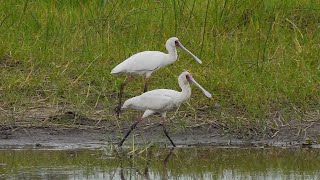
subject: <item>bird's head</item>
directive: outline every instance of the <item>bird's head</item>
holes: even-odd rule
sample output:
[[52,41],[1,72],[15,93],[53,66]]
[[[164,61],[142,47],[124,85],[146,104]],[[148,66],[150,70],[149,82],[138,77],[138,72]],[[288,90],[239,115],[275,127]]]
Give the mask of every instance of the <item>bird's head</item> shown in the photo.
[[205,95],[210,98],[213,96],[207,91],[198,83],[196,81],[192,76],[190,72],[189,71],[185,71],[183,72],[179,75],[178,81],[185,85],[186,84],[190,83],[191,84],[195,84],[198,88],[202,90]]
[[182,43],[180,43],[178,38],[176,37],[172,37],[168,39],[166,43],[166,47],[174,48],[179,47],[180,47],[180,44]]
[[177,37],[172,37],[168,39],[166,43],[166,48],[169,52],[176,49],[176,47],[178,47],[182,49],[192,56],[198,63],[202,64],[202,61],[197,57],[193,54],[187,49],[183,46]]
[[182,84],[186,84],[191,83],[191,79],[192,77],[191,73],[187,70],[185,71],[180,74],[178,79],[180,79],[183,81],[180,81],[184,83]]

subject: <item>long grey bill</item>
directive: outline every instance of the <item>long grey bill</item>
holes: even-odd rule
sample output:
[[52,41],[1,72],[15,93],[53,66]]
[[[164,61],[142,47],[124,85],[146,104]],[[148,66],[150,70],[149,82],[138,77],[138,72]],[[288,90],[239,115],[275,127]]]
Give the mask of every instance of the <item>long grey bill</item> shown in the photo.
[[193,83],[197,86],[198,86],[198,88],[202,90],[205,95],[209,98],[212,98],[212,95],[207,91],[199,84],[191,77],[192,78],[190,78]]
[[202,61],[197,57],[193,54],[187,49],[179,42],[179,47],[181,48],[192,56],[198,63],[202,64]]

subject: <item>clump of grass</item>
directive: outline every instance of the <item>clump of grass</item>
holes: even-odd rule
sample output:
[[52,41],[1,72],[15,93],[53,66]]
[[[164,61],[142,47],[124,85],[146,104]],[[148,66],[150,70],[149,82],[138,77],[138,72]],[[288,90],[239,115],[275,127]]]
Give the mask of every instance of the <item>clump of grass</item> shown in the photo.
[[[179,89],[176,79],[183,69],[189,69],[203,86],[215,94],[214,100],[208,100],[196,89],[190,104],[197,108],[206,105],[211,107],[218,101],[225,111],[242,113],[255,118],[262,118],[275,111],[289,112],[295,108],[308,110],[319,106],[320,94],[320,58],[319,12],[320,2],[302,0],[242,1],[235,0],[217,1],[170,1],[172,0],[146,2],[141,0],[129,2],[124,0],[114,1],[94,0],[96,1],[48,1],[16,3],[15,1],[3,1],[0,6],[0,57],[9,56],[21,63],[15,67],[1,67],[0,76],[1,102],[3,106],[23,107],[31,102],[44,101],[50,104],[68,105],[85,112],[105,109],[108,114],[113,109],[119,84],[123,78],[109,75],[114,66],[133,54],[145,50],[158,50],[165,51],[164,44],[167,38],[177,35],[183,44],[203,59],[204,65],[197,65],[186,53],[180,52],[179,62],[158,71],[152,76],[150,89],[162,88]],[[127,86],[126,98],[142,93],[142,80],[139,78]]]

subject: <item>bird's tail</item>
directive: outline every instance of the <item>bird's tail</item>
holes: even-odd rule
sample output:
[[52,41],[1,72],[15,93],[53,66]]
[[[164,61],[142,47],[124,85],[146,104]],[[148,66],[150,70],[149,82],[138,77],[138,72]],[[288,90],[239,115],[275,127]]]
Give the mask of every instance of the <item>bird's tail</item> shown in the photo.
[[111,74],[116,74],[121,73],[123,69],[121,64],[117,65],[116,67],[111,70]]
[[125,110],[126,109],[130,108],[133,104],[135,100],[134,101],[135,97],[134,97],[132,98],[131,98],[125,101],[122,106],[121,109]]
[[[131,99],[128,100],[126,100],[122,106],[121,109],[123,110],[127,109],[130,103],[131,102],[129,100]],[[129,102],[128,102],[128,101],[129,101]]]

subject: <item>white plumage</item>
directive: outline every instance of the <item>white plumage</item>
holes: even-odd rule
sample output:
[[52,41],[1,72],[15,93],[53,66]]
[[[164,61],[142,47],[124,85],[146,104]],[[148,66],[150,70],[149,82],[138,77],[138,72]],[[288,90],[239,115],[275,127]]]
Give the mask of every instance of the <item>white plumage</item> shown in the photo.
[[183,46],[176,37],[171,37],[173,38],[168,39],[166,43],[166,48],[168,52],[168,54],[158,51],[144,51],[133,55],[118,65],[113,69],[112,68],[111,74],[118,74],[122,73],[134,75],[139,75],[146,74],[147,78],[157,69],[173,63],[177,60],[178,57],[176,47],[179,47],[183,49],[196,59],[199,63],[202,63],[201,60],[194,55]]
[[[179,75],[178,80],[179,85],[183,91],[179,92],[174,90],[166,89],[158,89],[146,92],[140,95],[127,100],[123,103],[122,109],[133,109],[141,111],[145,111],[141,119],[140,119],[135,123],[132,126],[129,131],[119,144],[121,146],[125,139],[136,126],[140,122],[144,119],[151,115],[155,113],[160,113],[165,120],[167,111],[169,111],[180,106],[185,101],[190,98],[191,94],[191,90],[190,83],[193,83],[200,88],[207,97],[212,98],[211,94],[208,92],[196,82],[187,70]],[[164,121],[163,120],[164,131],[166,135],[172,144],[174,146],[175,146],[173,142],[169,136],[167,131],[164,125]]]
[[148,80],[152,73],[158,69],[165,66],[173,63],[177,60],[178,56],[176,47],[179,47],[184,50],[197,60],[201,64],[201,60],[194,55],[182,45],[176,37],[173,37],[168,39],[166,43],[166,47],[168,54],[158,51],[144,51],[133,55],[118,65],[113,69],[112,68],[111,74],[126,74],[130,76],[121,84],[119,94],[119,103],[116,109],[117,115],[119,116],[123,91],[126,84],[136,75],[145,75],[144,92],[148,91],[147,90],[147,86]]
[[145,74],[148,78],[152,73],[154,71],[161,67],[162,67],[172,62],[173,64],[173,57],[170,57],[170,55],[157,51],[145,51],[136,54],[130,57],[115,67],[111,72],[113,74],[126,73],[124,74],[139,75]]
[[[194,83],[204,92],[207,97],[211,98],[211,94],[209,93],[194,80],[189,72],[185,71],[179,75],[178,80],[179,85],[183,91],[179,92],[174,90],[168,89],[158,89],[149,91],[125,101],[121,109],[126,109],[128,108],[143,111],[149,110],[149,111],[161,113],[165,117],[164,113],[173,109],[181,105],[185,101],[190,98],[191,94],[191,88],[189,83]],[[143,116],[142,118],[147,118]]]
[[154,112],[158,112],[160,113],[168,111],[174,108],[179,106],[181,104],[179,100],[180,93],[176,91],[172,90],[164,89],[156,89],[158,90],[154,90],[146,92],[139,96],[137,96],[127,100],[123,105],[122,109],[128,109],[126,108],[134,109],[142,111],[149,110]]

